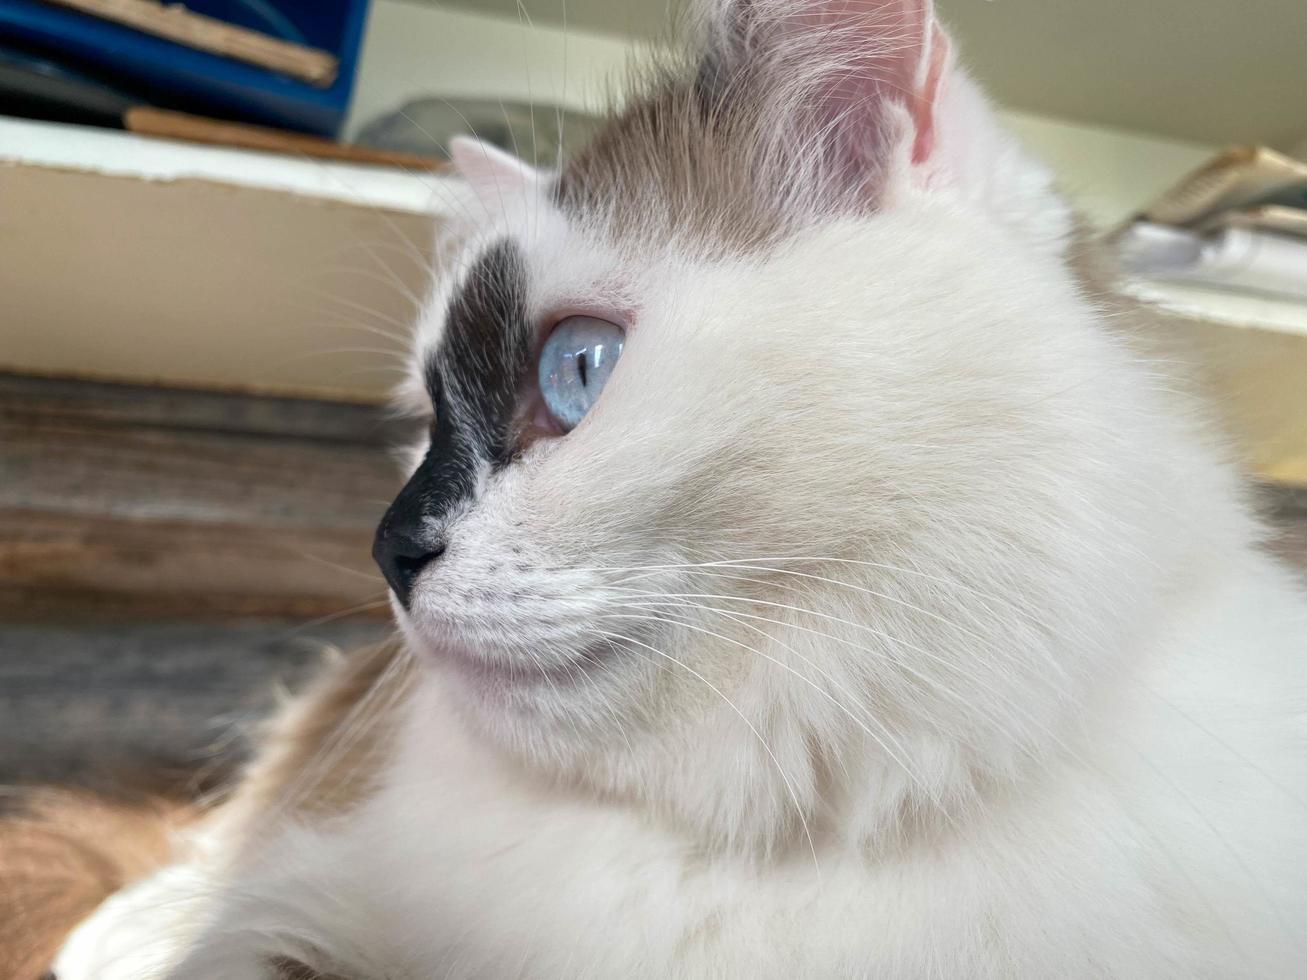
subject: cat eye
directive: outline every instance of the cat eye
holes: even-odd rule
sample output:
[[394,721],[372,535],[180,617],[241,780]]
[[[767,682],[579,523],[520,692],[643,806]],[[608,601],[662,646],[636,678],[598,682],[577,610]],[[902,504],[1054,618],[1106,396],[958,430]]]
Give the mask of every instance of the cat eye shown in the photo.
[[556,424],[565,432],[575,427],[594,405],[622,353],[625,333],[622,327],[609,321],[587,316],[573,316],[560,321],[553,329],[542,349],[538,370],[539,386],[546,407]]

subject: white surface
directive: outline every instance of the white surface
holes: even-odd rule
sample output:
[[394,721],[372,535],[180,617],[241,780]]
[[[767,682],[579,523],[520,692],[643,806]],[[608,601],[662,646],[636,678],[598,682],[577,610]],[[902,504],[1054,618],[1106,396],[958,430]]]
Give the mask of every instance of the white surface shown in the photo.
[[1133,223],[1116,241],[1125,268],[1141,277],[1171,280],[1217,290],[1250,291],[1259,295],[1307,304],[1307,240],[1244,227],[1228,227],[1206,236],[1184,229],[1141,221]]
[[1277,332],[1307,336],[1307,303],[1273,297],[1239,293],[1187,283],[1154,279],[1134,279],[1127,284],[1127,291],[1138,299],[1157,304],[1173,312],[1193,318],[1235,327],[1270,330]]
[[347,164],[159,139],[125,132],[0,117],[0,166],[11,164],[32,165],[159,181],[198,179],[239,186],[276,190],[306,196],[372,207],[420,213],[440,214],[441,184],[451,178],[430,174],[415,174],[396,169]]
[[1126,271],[1143,277],[1162,276],[1191,269],[1198,265],[1201,260],[1205,239],[1191,230],[1144,221],[1135,221],[1112,240],[1121,264]]

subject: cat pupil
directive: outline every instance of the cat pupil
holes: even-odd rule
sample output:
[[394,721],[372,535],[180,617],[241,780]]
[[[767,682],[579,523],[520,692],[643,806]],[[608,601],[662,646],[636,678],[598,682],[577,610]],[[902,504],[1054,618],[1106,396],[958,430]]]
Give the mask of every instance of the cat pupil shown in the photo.
[[566,319],[557,324],[543,346],[538,367],[540,392],[546,407],[564,432],[573,428],[590,409],[605,386],[622,352],[624,331],[618,324],[598,318],[578,315]]

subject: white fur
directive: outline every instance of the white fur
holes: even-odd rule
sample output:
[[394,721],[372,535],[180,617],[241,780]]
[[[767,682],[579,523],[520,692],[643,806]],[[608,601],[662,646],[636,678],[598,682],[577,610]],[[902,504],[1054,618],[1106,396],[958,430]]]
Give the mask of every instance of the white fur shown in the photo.
[[[1304,721],[1307,603],[1289,576],[1262,553],[1239,483],[1188,406],[1101,316],[1063,261],[1071,218],[1046,176],[998,131],[970,83],[954,75],[937,107],[938,148],[924,165],[896,164],[874,213],[827,215],[772,250],[709,262],[677,241],[633,255],[594,224],[556,210],[538,176],[498,167],[511,194],[477,194],[487,213],[442,284],[419,333],[418,356],[440,343],[442,305],[485,242],[509,235],[527,255],[533,316],[576,307],[630,316],[626,351],[596,409],[566,438],[536,442],[519,462],[486,480],[399,622],[430,671],[407,714],[380,792],[344,821],[288,828],[252,845],[215,908],[216,920],[172,977],[246,980],[266,956],[288,954],[355,980],[442,977],[1293,977],[1302,968],[1307,910],[1307,727]],[[505,680],[496,670],[510,664],[540,667],[538,680]]]

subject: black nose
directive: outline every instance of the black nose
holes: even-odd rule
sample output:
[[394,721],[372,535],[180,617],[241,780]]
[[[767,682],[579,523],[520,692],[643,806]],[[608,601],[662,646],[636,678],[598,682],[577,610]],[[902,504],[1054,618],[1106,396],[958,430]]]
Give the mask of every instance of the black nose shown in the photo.
[[444,553],[446,546],[443,540],[434,540],[418,528],[395,523],[392,513],[387,513],[378,527],[372,549],[373,556],[387,582],[403,606],[408,608],[413,586],[421,571],[431,562]]

